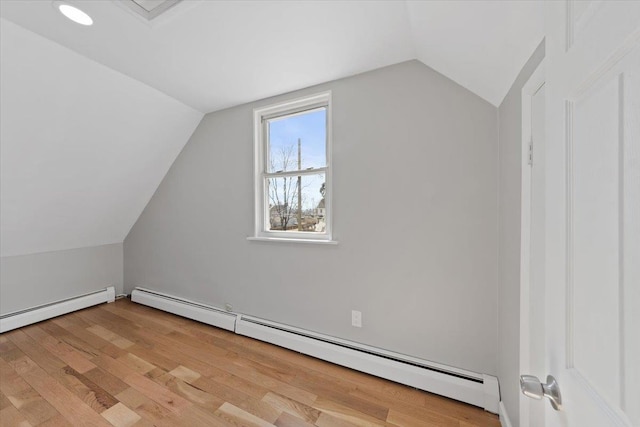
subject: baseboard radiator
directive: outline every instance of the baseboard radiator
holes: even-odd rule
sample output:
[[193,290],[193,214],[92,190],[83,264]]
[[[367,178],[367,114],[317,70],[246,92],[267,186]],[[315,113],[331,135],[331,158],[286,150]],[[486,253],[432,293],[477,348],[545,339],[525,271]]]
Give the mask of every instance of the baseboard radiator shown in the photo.
[[493,413],[498,413],[499,405],[499,394],[497,378],[412,357],[370,346],[329,336],[247,315],[231,312],[155,291],[137,287],[132,293],[132,301],[153,307],[253,338],[353,369],[477,406]]
[[235,330],[237,314],[226,311],[185,299],[176,297],[163,293],[143,288],[136,287],[131,294],[131,300],[137,303],[149,306],[190,319],[231,331]]
[[25,326],[45,320],[105,302],[113,302],[115,299],[115,287],[108,287],[101,290],[54,302],[6,314],[0,316],[0,333],[2,333]]

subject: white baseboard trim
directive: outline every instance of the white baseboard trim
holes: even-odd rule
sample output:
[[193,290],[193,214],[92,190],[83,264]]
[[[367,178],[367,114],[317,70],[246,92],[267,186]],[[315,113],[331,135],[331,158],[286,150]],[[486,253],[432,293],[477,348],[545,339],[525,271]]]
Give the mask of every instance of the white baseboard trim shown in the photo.
[[340,365],[471,404],[483,408],[489,412],[498,413],[499,392],[497,378],[416,358],[377,348],[254,317],[231,312],[155,291],[137,287],[132,293],[132,301],[215,326],[246,336],[296,351]]
[[43,305],[30,308],[10,313],[0,316],[0,333],[2,333],[25,326],[52,318],[98,304],[109,302],[113,302],[115,298],[115,288],[112,286],[99,291],[70,298]]
[[237,314],[213,307],[185,299],[176,297],[160,292],[143,288],[137,287],[132,291],[131,300],[134,302],[152,307],[184,317],[224,329],[231,331],[235,331],[235,326]]
[[499,419],[502,427],[513,427],[508,415],[506,408],[501,400],[499,403]]

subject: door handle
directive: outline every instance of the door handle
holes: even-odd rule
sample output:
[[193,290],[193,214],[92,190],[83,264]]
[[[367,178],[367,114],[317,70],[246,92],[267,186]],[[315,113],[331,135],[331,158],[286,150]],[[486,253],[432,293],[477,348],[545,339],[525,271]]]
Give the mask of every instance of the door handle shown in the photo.
[[542,383],[536,376],[528,375],[520,375],[520,386],[524,395],[539,400],[545,397],[549,399],[552,407],[556,410],[562,410],[562,401],[559,386],[555,378],[549,374],[547,377],[547,383]]

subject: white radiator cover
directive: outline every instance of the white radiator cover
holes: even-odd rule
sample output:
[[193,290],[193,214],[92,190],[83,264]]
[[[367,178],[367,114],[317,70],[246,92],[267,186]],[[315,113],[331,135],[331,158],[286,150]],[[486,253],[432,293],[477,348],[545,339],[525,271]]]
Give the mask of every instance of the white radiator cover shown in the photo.
[[112,286],[98,291],[58,301],[48,304],[34,307],[10,313],[0,316],[0,333],[2,333],[25,326],[52,318],[98,304],[115,301],[115,288]]
[[235,325],[237,314],[209,306],[185,299],[176,297],[160,292],[138,287],[132,291],[131,300],[134,302],[152,307],[184,317],[231,331],[235,331]]
[[477,406],[493,413],[499,413],[499,393],[497,377],[473,372],[404,355],[370,346],[246,315],[231,312],[155,291],[137,287],[132,293],[132,301],[228,330],[249,337],[270,343],[343,366]]

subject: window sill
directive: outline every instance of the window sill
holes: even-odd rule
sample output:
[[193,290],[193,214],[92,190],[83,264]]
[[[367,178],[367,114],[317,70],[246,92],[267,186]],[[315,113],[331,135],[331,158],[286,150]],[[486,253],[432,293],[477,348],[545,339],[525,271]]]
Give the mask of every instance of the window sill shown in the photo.
[[330,245],[337,245],[339,241],[331,240],[305,239],[291,238],[262,237],[247,237],[248,242],[249,241],[276,242],[279,243],[298,243],[307,244]]

